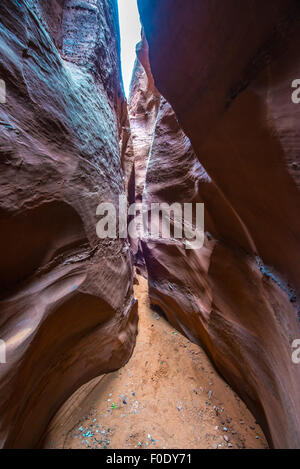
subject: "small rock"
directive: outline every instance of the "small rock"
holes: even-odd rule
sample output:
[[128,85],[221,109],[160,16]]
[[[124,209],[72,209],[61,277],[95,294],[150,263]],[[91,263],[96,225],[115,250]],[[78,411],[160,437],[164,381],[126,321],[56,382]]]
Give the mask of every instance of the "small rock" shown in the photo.
[[230,441],[228,440],[230,439],[226,436],[223,437],[226,442]]

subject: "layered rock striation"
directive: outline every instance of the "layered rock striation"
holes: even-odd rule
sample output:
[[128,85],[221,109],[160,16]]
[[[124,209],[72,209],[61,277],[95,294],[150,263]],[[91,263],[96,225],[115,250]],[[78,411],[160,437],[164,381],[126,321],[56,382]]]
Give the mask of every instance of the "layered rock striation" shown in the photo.
[[6,82],[7,100],[0,108],[1,193],[0,212],[1,263],[0,338],[6,343],[6,364],[0,365],[0,439],[2,448],[32,447],[38,443],[47,424],[61,404],[81,385],[96,376],[117,369],[129,359],[135,343],[137,320],[137,310],[132,291],[133,271],[128,240],[100,240],[96,233],[96,208],[102,202],[111,202],[117,206],[119,197],[125,190],[120,151],[125,102],[120,77],[118,20],[116,0],[73,0],[29,1],[5,0],[1,2],[0,77]]
[[[133,260],[140,269],[147,269],[151,301],[162,308],[172,325],[205,349],[218,370],[246,402],[263,427],[271,445],[278,448],[300,447],[300,368],[292,360],[292,342],[299,337],[299,222],[299,107],[292,102],[292,81],[297,78],[300,10],[297,0],[246,1],[189,0],[138,0],[144,31],[137,55],[128,111],[121,84],[119,54],[119,37],[116,0],[5,0],[1,1],[0,79],[6,81],[7,101],[0,105],[0,237],[1,241],[0,292],[0,339],[5,345],[6,363],[0,363],[0,446],[8,448],[26,448],[38,445],[52,416],[74,391],[94,377],[125,365],[133,350],[137,329],[137,307],[133,295]],[[152,203],[205,203],[205,240],[202,249],[187,249],[187,239],[143,237],[139,239],[99,239],[96,232],[98,204],[110,202],[117,208],[122,194],[150,211]]]
[[[130,95],[128,105],[128,112],[130,132],[130,138],[125,153],[126,157],[127,167],[131,164],[132,170],[132,184],[129,202],[137,204],[137,209],[142,204],[147,164],[152,142],[154,129],[160,104],[161,95],[155,88],[148,57],[148,44],[142,32],[142,38],[136,49],[137,56],[134,67],[132,80],[130,88]],[[140,242],[138,237],[130,237],[131,246],[135,264],[139,270],[145,275],[146,271]],[[132,222],[134,217],[130,217],[128,221]],[[140,227],[137,224],[137,231]]]

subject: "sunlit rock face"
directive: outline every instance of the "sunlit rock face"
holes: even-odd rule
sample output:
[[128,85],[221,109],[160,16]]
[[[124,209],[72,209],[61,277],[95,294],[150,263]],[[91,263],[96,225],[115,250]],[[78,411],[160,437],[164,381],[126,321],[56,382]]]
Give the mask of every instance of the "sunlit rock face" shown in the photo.
[[[161,98],[160,93],[154,88],[154,81],[151,73],[148,56],[148,44],[143,34],[142,39],[136,48],[137,56],[133,72],[133,76],[130,89],[130,94],[128,106],[128,110],[130,131],[130,139],[126,151],[126,162],[131,162],[134,181],[130,201],[138,204],[142,203],[147,164],[151,146],[153,134]],[[141,272],[145,273],[144,261],[139,240],[131,238],[131,243],[132,251],[137,267]]]
[[164,310],[172,324],[197,343],[203,344],[220,372],[243,398],[262,424],[271,445],[280,448],[296,448],[300,446],[300,367],[292,362],[292,342],[299,337],[299,323],[297,317],[297,293],[299,285],[299,244],[300,240],[298,174],[300,106],[293,105],[291,83],[298,75],[299,27],[299,3],[295,1],[274,1],[271,9],[268,2],[246,1],[241,4],[232,0],[224,2],[192,0],[184,3],[176,1],[140,0],[139,7],[149,48],[150,64],[156,87],[173,106],[176,116],[168,103],[162,100],[157,120],[147,169],[145,192],[146,202],[205,202],[205,235],[204,248],[194,251],[188,250],[179,242],[143,240],[143,249],[148,271],[151,300]]
[[137,202],[141,202],[143,194],[146,170],[147,163],[153,136],[153,132],[160,103],[160,95],[155,88],[149,65],[148,56],[148,46],[144,37],[137,47],[137,57],[133,74],[133,79],[131,85],[131,89],[128,109],[129,113],[130,125],[132,133],[136,183],[135,196]]
[[118,25],[115,0],[78,1],[60,0],[19,2],[15,0],[3,0],[0,6],[1,22],[0,49],[0,77],[5,80],[7,88],[7,103],[0,106],[1,184],[0,212],[1,264],[0,338],[6,343],[6,364],[0,364],[0,434],[2,447],[32,447],[38,443],[48,422],[60,405],[81,385],[97,375],[119,368],[129,359],[135,342],[137,320],[136,305],[132,293],[132,265],[128,240],[100,240],[96,233],[96,207],[103,201],[117,204],[119,196],[125,193],[119,145],[122,135],[124,100],[120,79]]

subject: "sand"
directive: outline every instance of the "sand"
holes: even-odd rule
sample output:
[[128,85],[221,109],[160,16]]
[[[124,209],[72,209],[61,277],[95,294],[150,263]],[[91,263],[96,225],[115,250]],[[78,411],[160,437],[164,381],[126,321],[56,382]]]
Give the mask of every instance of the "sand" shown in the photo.
[[137,339],[137,344],[132,357],[126,366],[118,371],[95,379],[78,390],[62,407],[49,426],[43,446],[49,448],[145,449],[232,449],[236,448],[261,449],[268,448],[264,435],[246,406],[217,373],[203,350],[173,329],[169,323],[150,307],[148,295],[147,282],[144,278],[138,276],[139,284],[135,288],[135,294],[139,302],[139,333]]

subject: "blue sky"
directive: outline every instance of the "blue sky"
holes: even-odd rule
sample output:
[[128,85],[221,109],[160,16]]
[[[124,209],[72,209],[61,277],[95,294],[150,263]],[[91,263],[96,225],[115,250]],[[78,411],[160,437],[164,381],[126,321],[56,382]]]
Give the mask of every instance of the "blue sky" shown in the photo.
[[141,38],[141,27],[137,5],[137,0],[118,0],[121,38],[121,59],[124,88],[127,98],[129,94],[129,88],[134,64],[136,56],[135,51],[135,47]]

